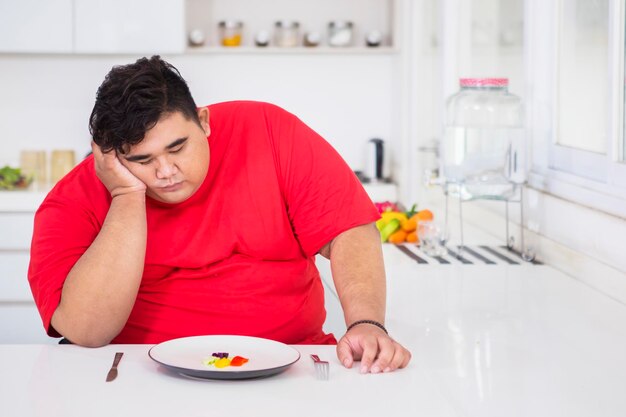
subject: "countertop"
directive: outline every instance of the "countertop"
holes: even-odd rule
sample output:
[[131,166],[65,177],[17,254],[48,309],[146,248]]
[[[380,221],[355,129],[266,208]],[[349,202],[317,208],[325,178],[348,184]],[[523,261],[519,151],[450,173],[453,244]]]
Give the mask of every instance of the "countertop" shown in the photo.
[[34,213],[41,204],[49,191],[49,189],[47,188],[43,190],[20,190],[8,191],[0,190],[0,212],[21,212]]
[[[333,346],[296,346],[303,357],[284,373],[265,379],[241,381],[199,381],[168,373],[147,356],[150,345],[122,345],[91,349],[63,345],[0,345],[0,416],[103,416],[128,415],[173,416],[293,416],[498,416],[623,416],[626,410],[626,306],[545,265],[496,263],[486,264],[474,258],[473,264],[449,263],[420,264],[396,247],[385,244],[384,251],[388,283],[388,306],[387,325],[392,335],[412,351],[413,359],[408,368],[388,374],[360,375],[357,368],[346,370],[339,364]],[[308,354],[314,352],[331,362],[330,381],[317,381]],[[125,351],[118,379],[110,383],[103,382],[115,352]],[[409,251],[422,255],[412,246]]]

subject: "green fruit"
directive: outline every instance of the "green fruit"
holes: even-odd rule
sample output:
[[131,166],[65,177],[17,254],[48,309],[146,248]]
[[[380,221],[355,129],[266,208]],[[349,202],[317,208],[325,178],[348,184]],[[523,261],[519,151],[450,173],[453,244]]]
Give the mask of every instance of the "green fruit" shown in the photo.
[[401,224],[399,220],[397,219],[391,219],[382,229],[380,232],[381,236],[381,242],[386,242],[391,234],[392,234],[400,228]]

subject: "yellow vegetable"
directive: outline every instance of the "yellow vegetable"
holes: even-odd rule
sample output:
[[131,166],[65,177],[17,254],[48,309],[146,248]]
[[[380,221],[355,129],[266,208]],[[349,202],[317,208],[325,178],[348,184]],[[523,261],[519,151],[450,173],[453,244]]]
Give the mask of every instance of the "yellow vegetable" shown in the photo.
[[392,219],[396,219],[401,222],[404,220],[408,220],[406,214],[402,212],[389,211],[387,212],[383,212],[381,215],[381,220],[383,220],[385,224],[388,224]]
[[217,368],[222,368],[226,367],[230,365],[231,360],[227,358],[221,358],[216,361],[215,360],[214,366]]

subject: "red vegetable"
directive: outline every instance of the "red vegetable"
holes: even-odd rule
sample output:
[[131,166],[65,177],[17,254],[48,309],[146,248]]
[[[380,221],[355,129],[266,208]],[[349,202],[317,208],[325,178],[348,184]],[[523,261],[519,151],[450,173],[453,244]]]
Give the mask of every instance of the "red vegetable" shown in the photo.
[[400,211],[397,206],[393,203],[389,201],[384,201],[386,202],[376,202],[375,205],[379,212],[380,213],[382,213],[386,211]]
[[230,366],[241,366],[249,361],[248,359],[240,356],[234,356],[231,361]]

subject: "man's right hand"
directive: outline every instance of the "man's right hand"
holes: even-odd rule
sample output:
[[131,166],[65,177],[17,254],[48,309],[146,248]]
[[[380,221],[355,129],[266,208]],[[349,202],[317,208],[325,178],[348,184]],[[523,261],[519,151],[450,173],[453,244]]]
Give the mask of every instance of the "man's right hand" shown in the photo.
[[113,150],[104,154],[96,143],[92,141],[91,145],[93,153],[96,173],[98,177],[111,194],[112,197],[136,192],[145,193],[147,186],[129,171],[118,159],[117,152]]

